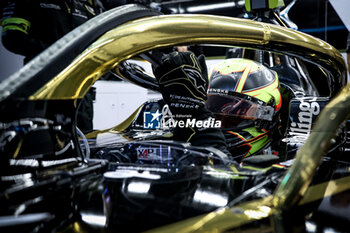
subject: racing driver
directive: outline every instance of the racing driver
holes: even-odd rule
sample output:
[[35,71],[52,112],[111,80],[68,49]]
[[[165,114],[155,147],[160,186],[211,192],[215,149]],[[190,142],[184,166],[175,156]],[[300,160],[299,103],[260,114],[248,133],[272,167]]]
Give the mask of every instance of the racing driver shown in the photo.
[[174,140],[190,142],[195,146],[209,146],[214,147],[237,159],[245,158],[250,155],[259,153],[270,144],[272,134],[279,122],[279,112],[282,102],[279,86],[279,81],[276,73],[259,63],[251,60],[238,58],[226,60],[215,65],[210,72],[210,82],[208,76],[204,55],[197,57],[191,52],[173,52],[163,58],[161,64],[157,67],[153,67],[163,98],[168,105],[173,116],[178,120],[188,118],[197,120],[203,120],[214,118],[221,121],[221,128],[180,127],[176,126],[174,130]]

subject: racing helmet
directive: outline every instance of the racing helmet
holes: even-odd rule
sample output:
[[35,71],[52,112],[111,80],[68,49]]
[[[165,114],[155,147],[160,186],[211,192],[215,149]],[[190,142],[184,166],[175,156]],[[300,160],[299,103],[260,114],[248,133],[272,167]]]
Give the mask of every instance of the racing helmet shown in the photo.
[[232,59],[227,59],[211,67],[209,75],[209,81],[208,98],[206,102],[206,107],[213,113],[215,118],[221,121],[221,127],[224,131],[226,138],[229,151],[234,150],[235,155],[241,153],[244,157],[258,152],[268,145],[271,140],[271,135],[273,130],[278,124],[278,115],[282,102],[281,92],[280,94],[278,76],[276,72],[257,62],[252,60],[240,58],[234,58]]

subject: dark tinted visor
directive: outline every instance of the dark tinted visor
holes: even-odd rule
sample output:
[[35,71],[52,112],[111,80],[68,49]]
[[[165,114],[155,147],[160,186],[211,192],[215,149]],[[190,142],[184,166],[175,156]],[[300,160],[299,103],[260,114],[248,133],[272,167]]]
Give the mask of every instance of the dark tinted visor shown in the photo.
[[222,128],[230,128],[237,127],[242,128],[252,124],[254,121],[259,120],[272,121],[274,110],[273,106],[265,106],[259,103],[237,96],[214,94],[208,94],[208,98],[206,102],[206,106],[210,111],[214,113],[216,119],[221,120],[222,124]]

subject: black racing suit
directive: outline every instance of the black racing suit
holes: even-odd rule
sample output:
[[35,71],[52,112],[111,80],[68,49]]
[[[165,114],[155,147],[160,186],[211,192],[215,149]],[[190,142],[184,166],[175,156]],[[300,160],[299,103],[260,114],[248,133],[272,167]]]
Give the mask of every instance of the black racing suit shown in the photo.
[[[19,54],[24,56],[24,63],[28,62],[33,58],[59,39],[72,30],[85,22],[100,12],[101,8],[96,4],[95,0],[9,0],[4,6],[2,13],[2,42],[5,48],[14,53]],[[90,132],[93,128],[92,122],[93,116],[93,89],[91,89],[83,99],[78,109],[77,122],[78,127],[84,132]]]
[[94,2],[85,0],[10,0],[4,6],[2,14],[2,41],[5,48],[14,53],[25,56],[24,64],[26,63],[38,54],[76,27],[85,22],[96,14],[98,13],[98,8]]

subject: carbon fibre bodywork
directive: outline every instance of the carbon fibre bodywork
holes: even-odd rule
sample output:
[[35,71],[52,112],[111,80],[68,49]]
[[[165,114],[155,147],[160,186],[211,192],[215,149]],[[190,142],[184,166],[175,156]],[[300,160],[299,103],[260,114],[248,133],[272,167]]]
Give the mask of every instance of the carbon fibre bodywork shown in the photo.
[[[0,149],[1,153],[0,230],[6,232],[136,232],[150,230],[156,232],[199,232],[208,231],[223,232],[227,231],[248,232],[286,232],[324,230],[328,227],[340,231],[347,231],[348,217],[341,213],[350,211],[348,203],[350,184],[346,129],[342,126],[349,116],[349,88],[346,84],[346,70],[344,61],[339,52],[327,43],[308,35],[277,26],[254,21],[206,15],[180,15],[158,16],[158,12],[136,5],[127,5],[101,14],[62,38],[16,73],[1,83],[0,92]],[[287,73],[280,73],[286,77],[281,82],[289,93],[294,94],[286,108],[287,121],[284,126],[284,141],[276,145],[278,155],[266,153],[239,162],[212,148],[200,148],[184,143],[167,140],[169,131],[145,130],[143,126],[143,113],[151,108],[160,109],[163,101],[152,101],[143,105],[121,124],[115,127],[82,135],[76,128],[76,113],[79,102],[96,80],[128,59],[141,54],[150,59],[149,51],[182,44],[216,44],[275,52],[317,67],[308,75],[316,90],[303,89],[308,93],[301,97],[295,96],[300,87],[293,86]],[[156,91],[157,87],[155,80],[123,76],[128,80]],[[313,123],[317,115],[319,120],[313,125],[303,126],[305,119]],[[105,133],[104,141],[97,141],[97,136]]]

